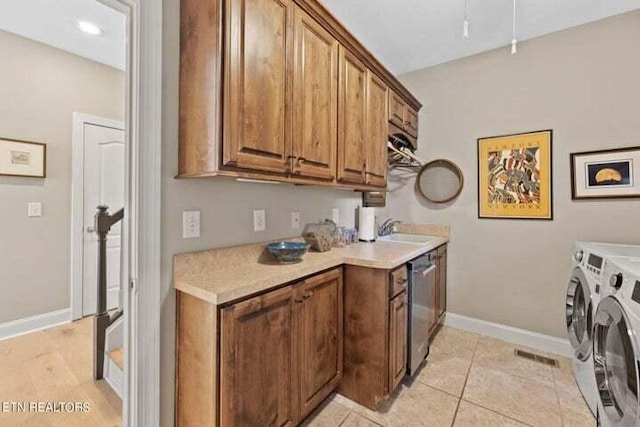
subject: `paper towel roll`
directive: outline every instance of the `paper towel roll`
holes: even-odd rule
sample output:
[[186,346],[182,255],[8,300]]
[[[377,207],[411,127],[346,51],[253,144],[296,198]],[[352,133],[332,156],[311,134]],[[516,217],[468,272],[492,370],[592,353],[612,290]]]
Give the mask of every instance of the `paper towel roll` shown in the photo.
[[371,207],[360,207],[359,212],[359,237],[360,241],[371,242],[376,240],[377,234],[375,216],[375,208]]

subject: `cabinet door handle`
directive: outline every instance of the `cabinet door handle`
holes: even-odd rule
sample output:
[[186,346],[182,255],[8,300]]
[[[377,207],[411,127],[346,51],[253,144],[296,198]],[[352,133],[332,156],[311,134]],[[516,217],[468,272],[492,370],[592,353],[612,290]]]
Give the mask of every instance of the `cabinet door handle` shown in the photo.
[[312,292],[308,292],[304,294],[302,298],[304,299],[302,300],[306,300],[312,297],[313,293]]
[[301,298],[295,298],[294,301],[296,303],[302,303],[303,301],[303,299]]
[[408,283],[408,279],[406,277],[405,279],[401,279],[396,281],[396,283],[401,285],[406,284]]

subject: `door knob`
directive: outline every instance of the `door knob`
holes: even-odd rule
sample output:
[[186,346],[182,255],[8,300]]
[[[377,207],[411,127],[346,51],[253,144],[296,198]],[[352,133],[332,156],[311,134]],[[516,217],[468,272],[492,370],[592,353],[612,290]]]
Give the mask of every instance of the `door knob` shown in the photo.
[[88,233],[92,233],[96,232],[96,231],[95,227],[89,226],[91,227],[87,227],[86,230]]

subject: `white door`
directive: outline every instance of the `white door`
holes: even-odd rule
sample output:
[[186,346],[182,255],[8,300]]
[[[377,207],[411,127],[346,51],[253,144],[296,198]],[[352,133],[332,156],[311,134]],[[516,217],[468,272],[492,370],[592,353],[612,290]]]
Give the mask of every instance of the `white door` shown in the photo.
[[[83,316],[94,314],[97,308],[98,254],[98,245],[97,234],[94,229],[94,219],[98,205],[107,205],[110,215],[124,207],[125,173],[125,135],[123,129],[84,123],[84,158],[83,221],[84,225],[83,250],[82,296],[83,306],[82,312]],[[107,309],[118,308],[121,276],[120,272],[121,258],[121,221],[112,227],[107,240]]]

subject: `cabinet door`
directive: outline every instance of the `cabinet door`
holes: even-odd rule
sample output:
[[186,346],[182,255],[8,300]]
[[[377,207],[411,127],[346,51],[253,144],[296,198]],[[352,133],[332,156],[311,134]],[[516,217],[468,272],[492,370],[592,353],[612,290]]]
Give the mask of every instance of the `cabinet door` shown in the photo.
[[224,111],[223,164],[227,166],[283,173],[288,171],[291,137],[291,96],[293,45],[292,31],[293,9],[292,0],[235,0],[226,2],[226,12]]
[[335,179],[337,141],[337,122],[338,92],[337,88],[338,58],[338,41],[318,23],[301,9],[296,6],[295,29],[295,45],[296,57],[294,81],[294,118],[293,159],[292,173],[297,175],[328,180]]
[[222,310],[221,319],[220,376],[220,426],[291,426],[296,422],[294,405],[295,362],[294,347],[293,292],[290,286],[237,304]]
[[338,140],[338,180],[345,182],[360,183],[365,183],[365,143],[367,136],[366,125],[367,103],[366,97],[367,81],[367,69],[365,65],[346,49],[341,46],[339,50],[339,105],[338,128],[339,135]]
[[399,95],[392,91],[389,91],[389,121],[404,130],[405,112],[407,106],[403,99]]
[[446,246],[439,249],[438,268],[438,284],[439,296],[438,311],[439,317],[441,320],[446,311],[446,300],[447,268],[447,251]]
[[386,187],[387,171],[387,142],[389,133],[388,120],[388,89],[385,83],[373,73],[368,72],[367,91],[367,126],[366,155],[366,183],[379,187]]
[[301,283],[296,289],[297,313],[300,331],[298,348],[300,376],[300,409],[301,417],[306,416],[336,388],[343,375],[343,290],[342,267],[328,272],[315,276]]
[[407,366],[407,317],[408,313],[407,308],[407,296],[406,292],[402,292],[390,301],[390,333],[389,338],[390,342],[389,346],[390,350],[389,367],[389,384],[390,388],[389,393],[392,393],[406,374]]

